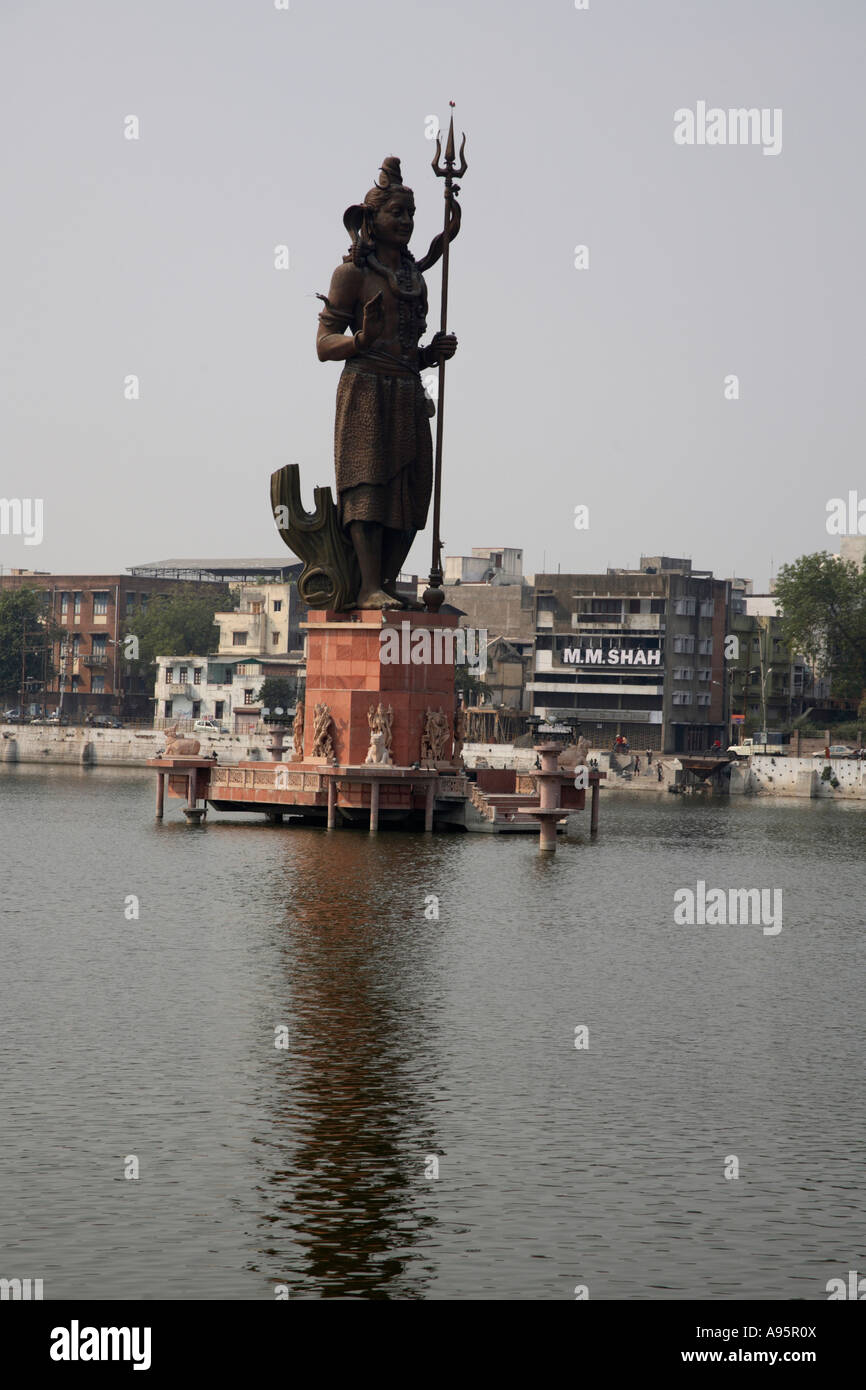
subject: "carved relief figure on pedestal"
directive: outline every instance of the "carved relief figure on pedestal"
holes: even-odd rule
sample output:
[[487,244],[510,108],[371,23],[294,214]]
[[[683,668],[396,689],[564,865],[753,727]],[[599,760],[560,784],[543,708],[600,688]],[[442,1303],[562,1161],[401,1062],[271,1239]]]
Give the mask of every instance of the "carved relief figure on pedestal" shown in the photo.
[[447,758],[446,749],[451,736],[451,732],[448,718],[440,708],[435,711],[428,707],[425,716],[425,722],[421,740],[421,761],[443,761]]
[[371,739],[365,762],[392,765],[391,749],[392,733],[393,709],[390,705],[386,711],[381,701],[378,706],[370,705],[368,712],[368,721]]
[[292,761],[303,761],[304,753],[303,749],[304,743],[304,701],[299,699],[293,724],[293,754]]
[[331,733],[333,722],[329,706],[325,703],[316,703],[314,711],[312,757],[322,757],[328,759],[335,759],[335,753]]

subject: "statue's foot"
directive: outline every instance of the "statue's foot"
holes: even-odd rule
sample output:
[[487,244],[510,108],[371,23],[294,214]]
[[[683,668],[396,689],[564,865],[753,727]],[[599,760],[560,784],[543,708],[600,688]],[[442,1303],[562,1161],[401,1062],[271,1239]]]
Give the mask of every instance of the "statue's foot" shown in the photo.
[[401,606],[401,602],[381,588],[364,591],[358,594],[355,605],[358,609],[387,609]]
[[383,581],[382,588],[386,593],[390,594],[395,601],[396,606],[413,611],[426,611],[424,603],[400,593],[396,588],[396,585],[387,581]]

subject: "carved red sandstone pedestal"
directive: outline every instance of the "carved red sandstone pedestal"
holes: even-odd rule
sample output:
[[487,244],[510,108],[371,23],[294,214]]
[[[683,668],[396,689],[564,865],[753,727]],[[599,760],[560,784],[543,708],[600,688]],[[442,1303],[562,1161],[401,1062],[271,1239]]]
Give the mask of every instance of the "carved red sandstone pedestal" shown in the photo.
[[[394,711],[391,723],[391,756],[394,767],[409,767],[420,761],[427,710],[442,711],[450,728],[444,758],[436,761],[436,767],[446,772],[452,769],[455,674],[452,632],[458,627],[457,613],[425,613],[396,610],[343,612],[311,609],[307,624],[307,665],[303,762],[312,761],[315,706],[324,703],[329,707],[332,719],[331,736],[337,763],[342,766],[363,766],[370,746],[369,708],[380,703]],[[428,651],[424,650],[424,639],[414,634],[429,634]]]

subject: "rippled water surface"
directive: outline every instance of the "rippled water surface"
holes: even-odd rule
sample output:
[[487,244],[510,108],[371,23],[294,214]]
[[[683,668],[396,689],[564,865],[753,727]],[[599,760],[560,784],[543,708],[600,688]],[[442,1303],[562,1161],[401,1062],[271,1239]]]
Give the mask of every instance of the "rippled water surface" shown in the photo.
[[[716,801],[606,793],[597,843],[576,832],[551,859],[540,858],[534,838],[299,830],[214,813],[204,829],[188,829],[173,801],[163,825],[152,820],[153,779],[143,771],[0,768],[2,882],[0,1064],[0,1277],[43,1277],[46,1297],[266,1299],[283,1283],[292,1297],[566,1299],[585,1283],[592,1298],[825,1298],[826,1280],[866,1266],[863,1202],[863,857],[866,809],[795,801]],[[784,928],[675,926],[673,892],[701,879],[709,886],[782,888]],[[589,1026],[589,1050],[574,1048],[576,1026]],[[738,1157],[740,1178],[724,1179],[726,1156]],[[139,1158],[139,1180],[123,1177],[128,1155]],[[277,1026],[288,1026],[289,1048],[274,1047]],[[139,920],[126,920],[130,894],[140,899]]]

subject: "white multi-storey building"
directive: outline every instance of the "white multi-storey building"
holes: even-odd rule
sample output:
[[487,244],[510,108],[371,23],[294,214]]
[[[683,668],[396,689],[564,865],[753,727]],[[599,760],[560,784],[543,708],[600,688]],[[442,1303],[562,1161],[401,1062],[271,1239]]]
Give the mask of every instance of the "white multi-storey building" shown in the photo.
[[238,609],[214,614],[220,634],[216,653],[208,655],[184,654],[158,656],[154,696],[156,720],[212,718],[229,730],[239,733],[256,725],[262,712],[258,694],[266,675],[283,675],[297,682],[304,674],[304,658],[300,648],[289,652],[288,644],[296,629],[292,627],[291,583],[240,584]]

